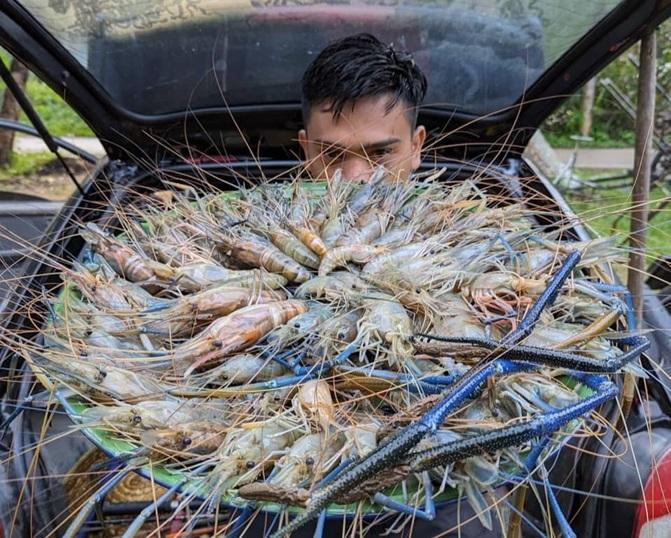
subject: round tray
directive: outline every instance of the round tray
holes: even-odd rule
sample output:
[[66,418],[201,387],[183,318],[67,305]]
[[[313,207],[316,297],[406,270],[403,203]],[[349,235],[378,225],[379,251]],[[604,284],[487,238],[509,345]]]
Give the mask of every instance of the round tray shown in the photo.
[[[139,467],[134,471],[166,488],[178,486],[178,491],[189,494],[202,499],[211,493],[198,484],[198,479],[186,480],[182,472],[171,471],[159,465],[154,464]],[[113,438],[109,433],[99,428],[83,427],[79,430],[97,447],[111,458],[118,458],[132,453],[137,447],[129,442]],[[357,514],[367,517],[377,516],[384,510],[381,506],[364,500],[359,507],[359,502],[351,505],[330,504],[327,510],[327,517],[331,518]],[[261,507],[264,511],[277,512],[285,510],[294,513],[301,512],[302,508],[290,507],[278,503],[251,501],[247,501],[234,495],[222,495],[220,504],[236,509],[243,508],[252,505]],[[81,424],[78,418],[88,406],[75,398],[67,398],[57,391],[56,394],[65,411],[75,424]],[[391,499],[403,503],[422,483],[410,477],[407,481],[407,491],[410,495],[404,496],[400,487],[396,486],[385,492]],[[433,499],[437,506],[460,500],[459,491],[455,488],[447,488]],[[583,398],[593,393],[589,388],[580,384],[578,380],[565,375],[561,381]],[[321,182],[304,184],[315,198],[326,192],[326,183]],[[54,390],[54,386],[48,378],[31,362],[30,366],[38,379],[46,388]],[[222,199],[237,198],[240,194],[236,191],[228,191],[221,194]],[[575,427],[575,421],[562,430],[569,434]],[[57,312],[62,306],[60,294],[58,301],[53,306]],[[562,447],[560,442],[553,448],[556,453]],[[291,187],[281,185],[277,187],[285,191]],[[506,471],[515,472],[514,467]],[[80,256],[86,253],[84,249]]]

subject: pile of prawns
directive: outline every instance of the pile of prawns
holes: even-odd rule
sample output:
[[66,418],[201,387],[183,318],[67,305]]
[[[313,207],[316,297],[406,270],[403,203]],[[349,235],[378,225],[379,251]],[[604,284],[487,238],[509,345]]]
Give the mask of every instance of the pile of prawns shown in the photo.
[[[64,286],[48,301],[51,314],[40,345],[22,346],[25,357],[46,385],[86,406],[75,419],[81,426],[126,443],[134,459],[182,477],[167,493],[205,498],[204,510],[214,510],[222,503],[298,514],[277,536],[330,513],[385,513],[403,521],[435,516],[435,500],[463,493],[487,528],[493,524],[486,493],[513,469],[530,469],[526,453],[550,453],[561,442],[561,427],[580,428],[596,405],[611,394],[606,376],[578,377],[578,383],[566,383],[566,372],[615,372],[636,354],[624,351],[613,327],[630,318],[625,289],[614,284],[602,266],[619,258],[613,240],[565,241],[561,229],[548,230],[521,203],[504,203],[467,181],[451,185],[438,182],[439,173],[399,183],[380,171],[366,184],[349,183],[337,175],[327,183],[269,183],[231,193],[177,189],[157,192],[126,208],[117,208],[116,228],[87,223],[80,227],[86,246],[77,263],[60,268]],[[144,511],[131,527],[137,530],[152,511]],[[641,342],[623,341],[640,353]],[[544,440],[536,451],[533,439]]]

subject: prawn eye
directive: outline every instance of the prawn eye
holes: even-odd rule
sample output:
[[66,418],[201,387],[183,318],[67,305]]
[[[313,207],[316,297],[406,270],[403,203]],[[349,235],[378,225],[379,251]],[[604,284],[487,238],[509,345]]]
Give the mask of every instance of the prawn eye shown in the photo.
[[255,466],[255,462],[251,460],[248,460],[245,465],[247,469],[253,469]]
[[223,346],[223,342],[220,340],[214,340],[212,343],[213,347],[217,348],[221,348]]
[[310,466],[314,465],[314,460],[311,456],[307,456],[309,457],[306,457],[305,462],[306,465]]
[[134,415],[132,418],[132,423],[137,425],[138,423],[139,425],[142,421],[142,419],[140,415]]
[[192,439],[189,437],[185,437],[184,439],[183,437],[182,444],[184,446],[188,446],[192,443]]

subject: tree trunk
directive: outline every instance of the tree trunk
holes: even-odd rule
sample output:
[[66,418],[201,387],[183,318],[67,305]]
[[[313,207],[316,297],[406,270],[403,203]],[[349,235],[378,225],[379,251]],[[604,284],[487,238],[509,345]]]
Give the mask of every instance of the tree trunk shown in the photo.
[[588,81],[583,90],[582,99],[582,107],[581,136],[586,137],[590,136],[592,130],[593,112],[593,108],[595,97],[595,92],[597,79],[594,77]]
[[[9,165],[14,141],[15,131],[3,128],[0,132],[0,168]],[[0,116],[14,121],[18,120],[20,112],[20,108],[12,93],[5,89],[0,110]],[[28,77],[28,69],[15,59],[12,59],[10,70],[19,87],[24,88]]]
[[646,239],[649,205],[649,198],[654,128],[656,67],[656,39],[655,30],[643,36],[641,41],[638,86],[637,107],[635,129],[635,151],[634,178],[630,216],[628,287],[632,295],[635,313],[640,327],[642,317],[644,286],[646,275]]

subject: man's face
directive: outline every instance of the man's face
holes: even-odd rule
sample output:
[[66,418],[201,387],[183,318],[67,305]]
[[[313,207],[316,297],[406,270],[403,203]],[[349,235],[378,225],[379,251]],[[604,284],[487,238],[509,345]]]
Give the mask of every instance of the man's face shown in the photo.
[[404,180],[420,165],[420,155],[425,136],[423,125],[413,129],[402,101],[387,111],[390,95],[359,99],[353,106],[346,106],[338,118],[334,118],[327,102],[311,109],[306,129],[299,132],[299,140],[306,157],[306,167],[313,178],[330,178],[337,169],[341,169],[345,179],[352,181],[367,181],[376,166],[382,165],[393,174]]

